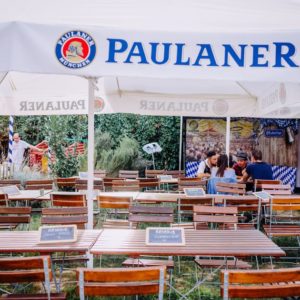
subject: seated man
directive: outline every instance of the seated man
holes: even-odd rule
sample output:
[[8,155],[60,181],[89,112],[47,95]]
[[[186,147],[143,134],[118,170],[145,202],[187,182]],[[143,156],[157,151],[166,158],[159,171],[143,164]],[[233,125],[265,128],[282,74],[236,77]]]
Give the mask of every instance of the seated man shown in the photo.
[[270,165],[262,161],[262,152],[259,150],[254,150],[252,151],[251,160],[251,164],[248,165],[243,173],[243,176],[240,182],[246,183],[249,178],[251,177],[254,182],[255,179],[259,179],[272,180],[273,178],[273,174],[272,169]]
[[241,177],[243,176],[243,172],[246,168],[248,163],[248,157],[246,153],[244,152],[238,152],[236,156],[237,160],[237,161],[233,166],[233,168],[235,172],[236,176]]
[[218,156],[215,151],[209,151],[207,154],[207,158],[203,161],[200,164],[197,173],[197,177],[201,179],[202,179],[210,177],[212,167],[216,166],[217,162]]

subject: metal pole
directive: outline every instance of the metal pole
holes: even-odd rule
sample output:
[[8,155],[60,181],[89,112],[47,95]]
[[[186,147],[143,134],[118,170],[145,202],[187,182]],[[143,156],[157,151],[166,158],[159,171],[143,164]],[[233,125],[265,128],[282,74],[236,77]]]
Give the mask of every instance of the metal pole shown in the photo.
[[88,191],[87,196],[88,216],[88,220],[87,229],[93,229],[93,191],[94,169],[94,104],[96,81],[94,78],[89,78],[88,81]]
[[181,171],[182,167],[182,138],[183,122],[183,116],[180,116],[180,134],[179,149],[179,171]]
[[155,166],[154,153],[152,151],[152,156],[153,166],[153,170],[155,170]]
[[230,122],[231,118],[229,117],[227,117],[226,120],[226,153],[229,158],[230,146]]

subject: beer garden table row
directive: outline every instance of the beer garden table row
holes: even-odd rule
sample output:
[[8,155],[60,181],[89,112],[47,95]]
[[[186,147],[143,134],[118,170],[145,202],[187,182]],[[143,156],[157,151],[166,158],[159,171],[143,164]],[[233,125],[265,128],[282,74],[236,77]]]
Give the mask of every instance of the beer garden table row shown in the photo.
[[[138,257],[141,255],[190,256],[232,256],[239,257],[262,256],[268,256],[277,257],[284,256],[286,253],[263,234],[256,230],[227,231],[217,230],[185,230],[185,245],[181,246],[158,246],[146,245],[146,230],[108,229],[101,230],[78,230],[78,237],[76,242],[71,242],[39,244],[39,231],[0,231],[0,253],[29,253],[38,252],[42,254],[52,254],[56,252],[85,252],[86,254],[105,255],[127,255],[133,257]],[[57,289],[60,290],[60,285],[54,277]],[[181,294],[182,298],[187,299],[186,296]],[[175,287],[171,287],[176,291]]]
[[169,246],[165,247],[155,246],[150,246],[145,244],[145,230],[117,229],[104,229],[100,230],[78,230],[78,238],[76,242],[48,244],[39,244],[39,231],[0,231],[0,253],[19,252],[38,252],[42,253],[63,252],[88,252],[99,255],[107,254],[137,256],[146,254],[149,255],[179,255],[186,256],[207,255],[230,256],[244,257],[249,256],[284,256],[285,252],[263,234],[257,230],[230,230],[226,231],[220,230],[185,230],[186,245],[182,246]]
[[165,255],[190,256],[205,255],[228,256],[244,257],[255,256],[271,256],[276,257],[285,255],[285,252],[263,234],[257,230],[230,230],[226,231],[220,230],[185,230],[185,236],[186,244],[183,246],[154,246],[146,245],[146,230],[116,229],[103,229],[101,230],[78,230],[78,237],[76,242],[72,242],[39,244],[39,231],[0,231],[0,253],[12,253],[37,252],[42,253],[65,252],[89,252],[92,254],[102,255],[106,254],[115,255],[127,255],[137,257],[141,255]]
[[[133,192],[127,191],[129,192],[101,192],[97,195],[102,196],[117,196],[132,197],[133,201],[138,202],[155,202],[176,203],[178,199],[188,197],[183,193],[169,193]],[[79,192],[58,192],[45,190],[42,196],[39,190],[21,190],[20,194],[14,195],[9,195],[9,200],[12,201],[32,200],[43,201],[49,201],[51,193],[71,194],[73,193],[75,194]],[[226,195],[218,194],[207,194],[203,196],[199,196],[199,198],[204,197],[212,197],[216,199],[221,199],[225,197],[228,199],[232,197],[237,197],[235,196]],[[299,195],[286,195],[282,196],[275,196],[272,198],[286,198],[286,199],[295,197],[299,197]],[[252,195],[248,195],[243,197],[248,197]]]

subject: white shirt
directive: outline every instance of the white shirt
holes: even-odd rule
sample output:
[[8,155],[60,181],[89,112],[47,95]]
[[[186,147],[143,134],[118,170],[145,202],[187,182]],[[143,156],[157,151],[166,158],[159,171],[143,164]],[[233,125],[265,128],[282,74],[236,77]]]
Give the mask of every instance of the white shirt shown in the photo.
[[17,144],[14,140],[12,146],[12,163],[17,164],[22,164],[24,157],[24,153],[26,149],[30,147],[30,146],[27,142],[20,140]]
[[204,159],[206,160],[200,162],[198,169],[197,174],[201,174],[205,172],[204,171],[207,165],[209,167],[208,163],[208,159]]

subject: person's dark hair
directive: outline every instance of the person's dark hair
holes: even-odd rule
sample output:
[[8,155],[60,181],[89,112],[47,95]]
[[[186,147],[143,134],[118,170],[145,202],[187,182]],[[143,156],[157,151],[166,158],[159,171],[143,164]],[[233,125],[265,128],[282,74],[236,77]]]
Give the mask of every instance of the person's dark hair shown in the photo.
[[216,155],[216,152],[214,151],[208,151],[207,156],[207,158],[209,158]]
[[262,151],[260,150],[256,150],[256,149],[252,151],[252,155],[255,160],[262,160]]
[[225,173],[226,168],[228,168],[228,156],[225,154],[221,154],[218,159],[217,164],[218,169],[216,173],[217,178],[218,177],[223,177],[224,175],[224,171]]

